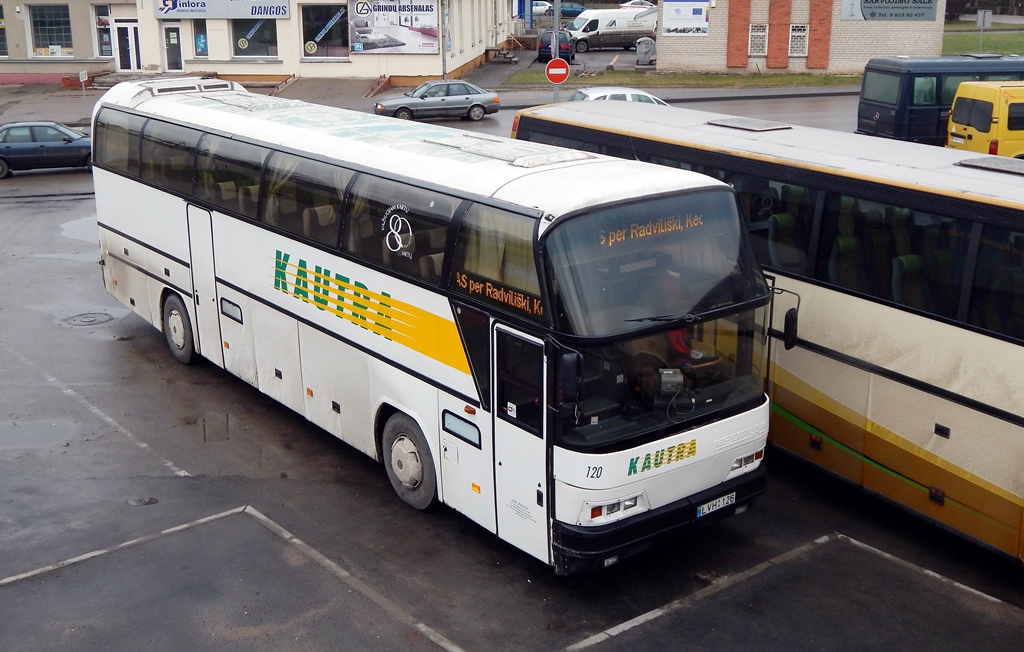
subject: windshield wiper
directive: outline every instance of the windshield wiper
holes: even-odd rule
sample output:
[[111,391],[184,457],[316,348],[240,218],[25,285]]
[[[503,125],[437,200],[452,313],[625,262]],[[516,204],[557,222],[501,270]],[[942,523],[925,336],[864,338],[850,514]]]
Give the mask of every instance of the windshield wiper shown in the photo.
[[677,316],[673,314],[662,315],[658,315],[646,317],[626,319],[623,321],[630,322],[668,322],[675,321],[679,319],[683,319],[688,322],[692,323],[696,320],[695,316],[689,313],[681,316]]

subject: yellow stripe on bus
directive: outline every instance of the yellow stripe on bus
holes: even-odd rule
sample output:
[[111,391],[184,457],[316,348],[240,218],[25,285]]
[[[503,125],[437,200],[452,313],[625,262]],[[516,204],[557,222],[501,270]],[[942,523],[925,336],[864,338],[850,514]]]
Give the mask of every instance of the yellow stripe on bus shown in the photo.
[[319,267],[307,268],[279,259],[275,287],[291,296],[389,340],[393,341],[466,374],[471,372],[458,330],[454,322],[383,293],[373,291],[340,275],[330,276],[330,272]]

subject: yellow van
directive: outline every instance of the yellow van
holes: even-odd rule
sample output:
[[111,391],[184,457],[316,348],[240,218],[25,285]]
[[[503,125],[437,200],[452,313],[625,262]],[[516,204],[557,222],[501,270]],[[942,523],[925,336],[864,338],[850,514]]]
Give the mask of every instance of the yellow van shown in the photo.
[[997,155],[1024,158],[1024,82],[979,82],[969,81],[960,83],[956,93],[948,125],[947,147]]

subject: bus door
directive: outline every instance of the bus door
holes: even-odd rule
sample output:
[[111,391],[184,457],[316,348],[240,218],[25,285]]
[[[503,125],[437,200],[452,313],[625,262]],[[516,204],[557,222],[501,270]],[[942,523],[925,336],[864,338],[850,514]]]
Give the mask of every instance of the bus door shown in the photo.
[[549,563],[549,533],[545,433],[545,381],[547,374],[543,341],[499,324],[493,330],[493,370],[494,460],[497,515],[497,532],[500,537],[541,560]]
[[189,233],[194,317],[197,329],[195,340],[197,350],[204,356],[219,366],[224,367],[217,302],[212,227],[212,220],[210,212],[193,205],[188,205],[187,209]]

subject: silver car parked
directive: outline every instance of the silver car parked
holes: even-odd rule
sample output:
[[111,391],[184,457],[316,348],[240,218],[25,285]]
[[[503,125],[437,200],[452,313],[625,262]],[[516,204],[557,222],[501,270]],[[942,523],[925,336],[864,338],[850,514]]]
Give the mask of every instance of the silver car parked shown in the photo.
[[449,81],[426,81],[405,94],[385,97],[378,100],[374,106],[374,112],[379,115],[392,116],[401,119],[416,119],[446,117],[464,117],[474,121],[482,119],[485,115],[498,112],[500,108],[500,98],[496,93],[483,89],[464,81],[453,80]]

